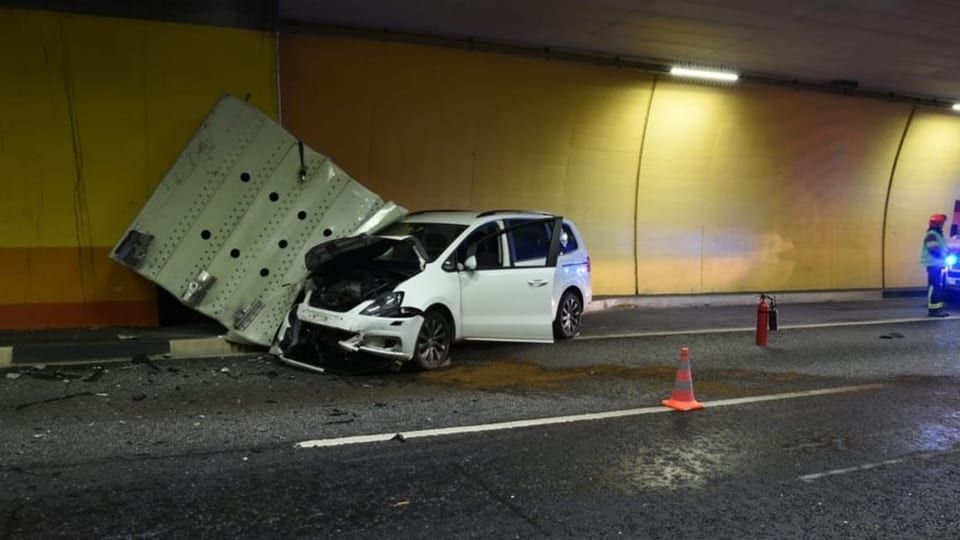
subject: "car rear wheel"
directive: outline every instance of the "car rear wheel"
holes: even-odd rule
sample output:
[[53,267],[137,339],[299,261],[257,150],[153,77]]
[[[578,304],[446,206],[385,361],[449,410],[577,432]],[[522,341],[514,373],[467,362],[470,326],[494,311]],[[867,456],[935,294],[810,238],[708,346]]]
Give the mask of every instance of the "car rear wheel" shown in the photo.
[[449,362],[450,352],[452,341],[452,331],[450,323],[440,311],[430,310],[425,313],[422,325],[417,340],[413,360],[414,364],[421,370],[434,370],[446,366]]
[[553,324],[554,334],[557,339],[569,339],[574,337],[579,333],[581,318],[583,311],[583,306],[579,296],[574,290],[568,290],[562,296],[558,307],[556,316]]

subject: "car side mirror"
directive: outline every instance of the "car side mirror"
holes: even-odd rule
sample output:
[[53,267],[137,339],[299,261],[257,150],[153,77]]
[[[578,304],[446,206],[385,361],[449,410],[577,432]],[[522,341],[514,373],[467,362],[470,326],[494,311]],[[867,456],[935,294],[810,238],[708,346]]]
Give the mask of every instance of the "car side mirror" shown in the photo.
[[475,255],[470,255],[464,262],[464,266],[467,270],[471,271],[476,270],[477,266],[477,261]]
[[457,270],[457,266],[455,262],[452,258],[448,258],[442,265],[442,270],[450,272]]

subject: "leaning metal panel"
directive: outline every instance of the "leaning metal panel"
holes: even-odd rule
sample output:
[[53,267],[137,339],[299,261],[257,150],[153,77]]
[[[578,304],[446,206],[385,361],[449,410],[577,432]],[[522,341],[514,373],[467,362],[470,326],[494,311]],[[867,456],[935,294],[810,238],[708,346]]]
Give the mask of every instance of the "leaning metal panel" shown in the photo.
[[185,304],[215,319],[229,329],[229,339],[268,346],[289,309],[307,272],[303,262],[306,251],[317,243],[367,231],[401,218],[407,210],[385,201],[355,181],[327,157],[308,148],[264,114],[233,96],[224,96],[214,108],[111,252],[111,258],[166,289]]

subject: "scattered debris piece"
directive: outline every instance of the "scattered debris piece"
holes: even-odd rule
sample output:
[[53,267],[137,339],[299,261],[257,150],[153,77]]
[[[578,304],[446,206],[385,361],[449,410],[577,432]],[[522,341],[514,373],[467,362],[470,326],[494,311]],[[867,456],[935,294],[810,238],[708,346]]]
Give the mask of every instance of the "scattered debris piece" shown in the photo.
[[80,393],[69,394],[55,398],[25,403],[16,406],[15,410],[19,411],[28,407],[35,405],[59,401],[61,401],[78,397],[89,396],[94,396],[94,393],[90,392],[78,392]]
[[85,382],[95,382],[99,380],[103,376],[104,372],[103,368],[99,366],[96,366],[91,374],[85,378],[81,379]]
[[133,395],[132,400],[138,402],[143,400],[147,398],[147,394],[138,394],[134,396]]
[[141,337],[134,335],[120,334],[117,336],[119,340],[125,340],[123,341],[132,340],[139,340],[140,338]]
[[162,370],[144,354],[138,354],[132,358],[131,362],[134,364],[142,364],[146,365],[153,371],[158,372]]
[[227,367],[224,367],[220,369],[221,374],[222,373],[229,373],[230,371],[231,370]]
[[16,372],[6,373],[6,378],[11,380],[20,378],[21,374]]
[[46,368],[45,364],[36,364],[32,367],[36,370],[43,370]]
[[407,500],[401,500],[403,501],[399,501],[392,506],[396,508],[399,507],[404,507],[409,505],[411,501]]
[[355,420],[351,418],[351,419],[338,420],[326,422],[324,422],[324,425],[331,425],[342,424],[351,423],[355,421]]
[[390,440],[396,440],[400,442],[405,442],[406,440],[402,433],[398,433]]
[[108,397],[108,394],[106,393],[96,393],[95,395],[98,397]]
[[897,332],[893,332],[879,336],[881,340],[882,339],[895,339],[902,338],[906,337],[902,334]]
[[386,403],[382,402],[376,402],[374,405],[374,406],[379,408],[386,407],[387,405]]

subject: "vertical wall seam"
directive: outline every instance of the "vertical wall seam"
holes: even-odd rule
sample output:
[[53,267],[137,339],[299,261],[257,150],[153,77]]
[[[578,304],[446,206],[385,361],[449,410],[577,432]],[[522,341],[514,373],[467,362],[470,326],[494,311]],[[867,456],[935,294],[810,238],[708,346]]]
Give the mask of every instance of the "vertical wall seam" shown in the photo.
[[658,74],[654,74],[645,114],[638,153],[637,165],[635,183],[635,197],[633,231],[633,255],[634,263],[633,267],[634,277],[634,294],[639,296],[639,277],[638,273],[639,265],[638,240],[639,214],[640,182],[641,169],[648,127],[652,108],[652,104],[659,76]]
[[886,253],[886,245],[889,205],[892,186],[898,165],[903,146],[914,117],[917,107],[912,106],[904,127],[894,158],[886,192],[883,213],[883,218],[881,232],[881,291],[885,290],[887,286],[886,281],[886,266],[887,262]]
[[[275,53],[275,64],[274,69],[275,89],[276,95],[275,95],[277,110],[277,120],[278,124],[283,125],[282,106],[281,70],[280,40],[279,22],[274,33]],[[279,9],[278,7],[277,16],[279,21]]]
[[73,192],[74,206],[75,237],[77,245],[77,255],[79,264],[81,297],[85,303],[92,298],[92,282],[95,264],[92,252],[92,233],[90,229],[90,218],[84,170],[83,153],[76,99],[76,92],[70,58],[69,47],[62,17],[59,23],[64,87],[74,158],[75,175]]

